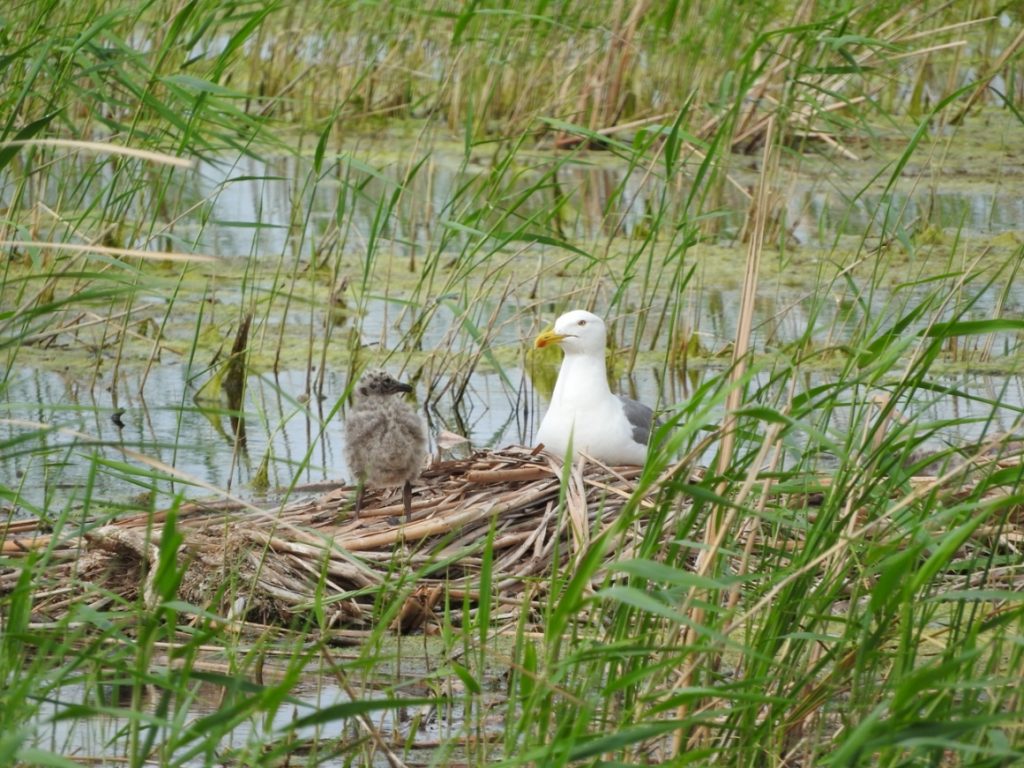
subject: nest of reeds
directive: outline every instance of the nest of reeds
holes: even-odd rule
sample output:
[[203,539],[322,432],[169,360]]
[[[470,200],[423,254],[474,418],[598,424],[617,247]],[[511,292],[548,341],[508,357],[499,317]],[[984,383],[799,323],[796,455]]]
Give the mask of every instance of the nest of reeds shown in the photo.
[[[178,598],[229,617],[267,623],[289,623],[318,604],[326,608],[331,627],[360,627],[370,624],[381,587],[405,596],[390,625],[405,632],[427,622],[443,596],[473,599],[479,587],[487,542],[488,580],[499,599],[517,599],[527,584],[558,566],[564,567],[585,548],[592,534],[612,524],[634,493],[641,468],[609,468],[591,462],[569,467],[518,447],[432,464],[415,488],[412,519],[406,522],[399,493],[369,491],[359,518],[353,516],[354,487],[340,484],[315,486],[316,494],[269,509],[238,500],[185,503],[174,512],[142,513],[60,537],[59,542],[27,523],[3,541],[8,556],[50,546],[52,567],[46,570],[47,584],[36,584],[34,610],[39,617],[57,618],[87,595],[95,595],[93,608],[111,608],[118,603],[155,606],[159,601],[154,582],[169,515],[175,515],[173,530],[183,537],[175,557],[183,571]],[[619,556],[630,550],[639,532],[627,530],[616,548]]]
[[[309,495],[271,508],[238,499],[190,502],[174,510],[126,516],[105,524],[85,521],[76,531],[44,532],[37,520],[7,522],[2,554],[9,558],[47,549],[48,565],[33,584],[33,610],[38,620],[55,620],[83,602],[95,610],[156,606],[170,596],[232,620],[287,625],[305,621],[314,610],[329,628],[345,631],[366,629],[383,616],[393,630],[429,629],[444,602],[475,605],[482,589],[490,591],[493,605],[508,607],[510,619],[542,597],[554,572],[568,573],[594,537],[619,521],[626,504],[636,505],[605,554],[606,559],[629,559],[636,551],[657,507],[665,540],[676,538],[675,518],[690,511],[687,499],[679,494],[653,499],[664,481],[695,471],[686,459],[666,469],[646,493],[639,493],[640,467],[612,468],[590,462],[567,466],[519,447],[432,464],[415,488],[412,520],[405,521],[399,492],[369,492],[359,518],[353,517],[354,486],[331,483],[299,490]],[[978,548],[1017,552],[1024,543],[1024,511],[1016,502],[1016,479],[1010,488],[994,480],[1024,461],[1020,451],[983,453],[936,476],[910,477],[910,494],[893,509],[933,494],[954,506],[969,498],[995,504],[1003,496],[1009,505],[1004,521],[977,527],[950,564],[950,578],[963,579],[958,561],[976,556]],[[833,484],[820,476],[803,492],[769,493],[773,506],[792,509],[792,525],[780,524],[760,543],[775,556],[802,548],[806,524]],[[170,550],[182,575],[175,596],[160,592],[157,575],[170,538],[181,536]],[[849,519],[853,538],[882,536],[888,513],[872,521],[866,508]],[[21,571],[17,568],[0,569],[0,595],[14,591]],[[1020,573],[1013,569],[998,575],[997,583],[1019,590]],[[741,541],[759,540],[752,517],[738,531]],[[735,567],[757,568],[749,561]]]

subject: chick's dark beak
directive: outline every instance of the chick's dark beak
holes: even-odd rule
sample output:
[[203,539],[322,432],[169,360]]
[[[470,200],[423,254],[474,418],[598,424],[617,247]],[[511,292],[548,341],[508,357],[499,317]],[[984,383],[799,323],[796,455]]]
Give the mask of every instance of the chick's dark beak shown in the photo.
[[389,384],[389,393],[410,393],[414,391],[414,388],[410,385],[393,379]]

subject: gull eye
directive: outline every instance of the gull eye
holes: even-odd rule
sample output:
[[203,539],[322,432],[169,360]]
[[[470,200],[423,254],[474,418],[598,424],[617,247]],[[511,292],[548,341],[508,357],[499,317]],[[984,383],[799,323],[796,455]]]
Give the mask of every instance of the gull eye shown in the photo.
[[581,326],[585,326],[587,323],[587,321],[582,319],[578,321],[578,325]]

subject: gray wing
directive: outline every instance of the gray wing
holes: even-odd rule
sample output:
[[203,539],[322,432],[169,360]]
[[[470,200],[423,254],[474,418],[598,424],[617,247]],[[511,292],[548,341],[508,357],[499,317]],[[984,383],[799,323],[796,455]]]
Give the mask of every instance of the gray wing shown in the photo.
[[648,444],[654,420],[652,408],[633,399],[618,395],[619,400],[623,403],[625,415],[631,426],[633,440],[638,443],[644,445]]

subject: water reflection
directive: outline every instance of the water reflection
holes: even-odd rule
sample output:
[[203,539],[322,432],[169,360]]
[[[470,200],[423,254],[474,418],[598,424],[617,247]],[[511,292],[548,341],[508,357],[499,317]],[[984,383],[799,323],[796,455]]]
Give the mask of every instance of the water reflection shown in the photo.
[[[135,190],[126,215],[147,217],[159,199],[163,225],[125,245],[192,251],[231,258],[308,259],[337,248],[341,254],[363,260],[371,240],[405,257],[415,258],[433,249],[445,254],[463,251],[472,240],[462,226],[497,234],[524,226],[529,231],[603,249],[607,237],[643,238],[653,226],[684,223],[698,213],[687,209],[693,178],[686,171],[667,180],[659,168],[638,167],[603,152],[576,157],[560,154],[522,156],[510,171],[490,158],[471,156],[442,146],[402,156],[400,141],[387,144],[391,154],[382,153],[380,140],[358,139],[317,175],[309,158],[297,156],[204,158],[194,171],[174,171],[172,187],[150,197],[145,191],[154,181],[130,166],[98,165],[89,156],[69,155],[57,158],[48,173],[32,176],[38,182],[22,186],[17,179],[32,172],[32,160],[20,156],[0,177],[0,206],[89,208],[127,183]],[[910,180],[885,192],[859,180],[834,164],[794,172],[786,179],[783,226],[792,245],[831,245],[839,235],[878,237],[918,226],[983,234],[1024,230],[1024,198],[1005,188],[1000,179],[972,177],[956,184]],[[757,168],[734,167],[713,212],[717,235],[730,243],[741,231],[749,200],[740,190],[754,187]],[[63,179],[81,180],[68,190]]]
[[[67,684],[50,691],[33,719],[36,732],[29,742],[60,755],[79,757],[91,762],[130,762],[130,723],[140,720],[146,738],[152,738],[150,759],[171,760],[184,766],[209,764],[210,756],[204,748],[197,756],[189,758],[197,743],[203,742],[227,761],[243,759],[255,745],[290,743],[289,751],[302,755],[307,747],[317,754],[317,765],[344,766],[361,757],[366,731],[359,716],[333,719],[316,725],[293,726],[296,720],[353,700],[326,660],[313,659],[298,683],[291,687],[287,704],[272,708],[267,704],[251,717],[241,717],[218,739],[218,722],[202,728],[201,719],[260,695],[256,682],[223,662],[199,661],[193,668],[195,675],[184,691],[180,680],[160,662],[151,667],[147,679],[153,682],[142,687],[141,712],[135,712],[132,685]],[[435,705],[418,703],[399,708],[385,708],[369,713],[374,729],[393,744],[405,743],[413,760],[436,758],[438,746],[464,733],[475,714],[466,711],[461,696],[444,695],[422,682],[433,673],[433,666],[410,651],[403,651],[399,672],[392,661],[378,658],[373,675],[380,690],[365,682],[359,686],[361,700],[385,699],[384,689],[401,689],[402,696],[437,700]],[[482,675],[487,690],[478,701],[504,704],[498,668]],[[267,662],[261,671],[259,685],[279,685],[288,669]],[[491,735],[501,734],[501,722],[472,723]],[[202,681],[203,674],[222,678],[239,689],[230,692],[223,685]],[[366,751],[377,754],[369,765],[390,765],[371,744]],[[189,726],[200,728],[200,733],[188,733]],[[165,751],[179,745],[173,755]],[[447,746],[449,754],[459,747]]]
[[[23,516],[29,510],[79,505],[89,483],[94,504],[101,500],[115,508],[133,509],[166,506],[175,492],[203,496],[211,485],[251,496],[250,481],[264,460],[270,487],[349,479],[343,456],[343,429],[336,409],[348,382],[344,371],[327,371],[323,378],[323,398],[304,399],[311,386],[307,372],[293,370],[248,376],[244,407],[249,450],[239,452],[231,435],[191,400],[196,386],[183,365],[163,365],[151,371],[143,397],[138,374],[123,372],[116,388],[124,428],[114,424],[114,389],[99,381],[89,384],[70,371],[56,372],[28,368],[12,371],[0,400],[3,417],[66,427],[77,435],[49,431],[0,456],[0,473],[14,493]],[[522,368],[507,368],[504,375],[482,371],[469,375],[458,393],[451,391],[429,392],[427,380],[420,380],[417,395],[435,436],[443,429],[468,436],[475,448],[530,444],[546,403]],[[932,437],[935,447],[977,439],[987,433],[1015,430],[1024,402],[1024,386],[1020,377],[962,376],[934,378],[933,384],[966,394],[922,393],[919,402],[900,405],[903,417],[921,422],[951,422]],[[708,368],[683,374],[666,371],[661,365],[639,365],[633,377],[618,380],[617,390],[647,403],[684,403],[698,386],[722,372]],[[11,444],[34,430],[9,423],[0,424],[0,441]],[[132,451],[174,468],[178,476],[168,477],[138,459]],[[807,391],[830,380],[827,374],[806,373]],[[752,382],[754,387],[768,386],[771,370],[765,370]],[[841,436],[847,425],[833,420],[829,428]],[[103,463],[102,471],[92,474],[96,463]],[[842,409],[832,417],[843,419]]]
[[[466,248],[466,237],[439,230],[445,220],[471,216],[482,231],[502,219],[500,201],[491,215],[478,220],[479,208],[495,208],[494,198],[476,198],[487,177],[480,169],[466,165],[461,155],[434,150],[417,174],[408,177],[405,164],[385,164],[369,174],[351,166],[345,157],[334,167],[334,175],[312,184],[309,164],[301,158],[285,157],[262,160],[242,157],[234,164],[202,163],[192,197],[208,201],[212,216],[193,244],[198,251],[224,256],[293,256],[301,243],[319,243],[330,231],[340,209],[352,217],[341,245],[343,254],[363,256],[370,232],[404,255],[416,255],[438,247],[453,254]],[[794,178],[785,201],[785,227],[795,244],[829,246],[840,235],[875,237],[923,225],[981,235],[1024,229],[1024,199],[994,182],[978,181],[953,187],[947,183],[885,192],[861,189],[855,199],[827,173],[820,177]],[[613,162],[589,164],[556,159],[540,162],[508,183],[502,197],[517,200],[512,222],[537,221],[530,231],[551,232],[573,243],[592,243],[612,236],[642,237],[657,221],[685,221],[688,188],[649,172]],[[725,185],[717,217],[722,237],[735,238],[741,230],[748,201],[733,185]],[[381,220],[381,206],[401,186],[405,187],[395,207]],[[741,171],[733,175],[749,187],[755,182],[755,174]],[[859,188],[844,178],[845,188]]]

